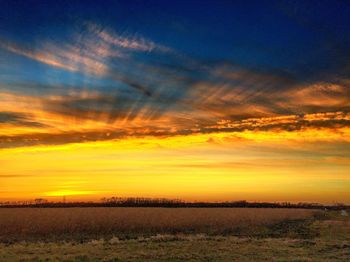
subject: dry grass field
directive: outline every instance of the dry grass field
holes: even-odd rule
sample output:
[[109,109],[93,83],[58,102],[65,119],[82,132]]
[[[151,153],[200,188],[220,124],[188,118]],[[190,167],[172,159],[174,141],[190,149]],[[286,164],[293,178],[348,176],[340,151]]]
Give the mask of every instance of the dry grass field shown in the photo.
[[1,208],[0,213],[0,261],[268,261],[350,261],[350,217],[341,216],[339,211],[320,211],[296,209],[234,208],[6,208]]
[[254,229],[260,228],[288,220],[306,219],[312,217],[314,211],[310,210],[292,209],[230,208],[116,208],[14,208],[12,209],[0,209],[0,240],[16,240],[39,239],[65,239],[71,237],[76,239],[93,238],[107,236],[130,237],[139,236],[145,236],[157,234],[192,233],[221,234],[228,234],[244,232],[254,233]]

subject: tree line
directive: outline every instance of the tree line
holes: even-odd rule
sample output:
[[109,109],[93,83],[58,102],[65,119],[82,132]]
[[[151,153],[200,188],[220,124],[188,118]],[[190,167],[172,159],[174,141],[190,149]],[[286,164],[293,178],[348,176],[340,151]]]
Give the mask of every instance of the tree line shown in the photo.
[[104,197],[98,202],[68,202],[64,201],[60,202],[53,202],[46,199],[40,198],[28,201],[6,201],[0,202],[0,207],[44,207],[48,208],[53,207],[153,207],[176,208],[228,208],[232,207],[249,208],[292,208],[315,209],[328,209],[337,210],[350,208],[350,206],[339,203],[335,203],[332,205],[325,205],[317,203],[310,203],[302,202],[298,203],[282,202],[249,202],[244,200],[219,202],[194,202],[184,201],[180,199],[154,198],[130,197]]

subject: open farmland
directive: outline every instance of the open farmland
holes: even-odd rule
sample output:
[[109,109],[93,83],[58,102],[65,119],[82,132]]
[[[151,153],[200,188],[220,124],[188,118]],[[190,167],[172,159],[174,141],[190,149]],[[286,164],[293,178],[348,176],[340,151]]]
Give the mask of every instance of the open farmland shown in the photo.
[[203,233],[212,235],[243,234],[260,234],[264,228],[287,220],[297,220],[311,218],[315,211],[310,210],[292,209],[230,208],[118,208],[14,208],[12,209],[0,209],[0,238],[4,241],[8,240],[49,239],[65,239],[70,238],[82,240],[87,239],[114,236],[129,238],[137,236],[147,236],[156,234],[197,233]]
[[1,208],[0,213],[0,261],[255,261],[259,260],[296,261],[348,261],[350,257],[350,219],[346,216],[341,216],[340,211],[320,211],[300,209],[236,208]]

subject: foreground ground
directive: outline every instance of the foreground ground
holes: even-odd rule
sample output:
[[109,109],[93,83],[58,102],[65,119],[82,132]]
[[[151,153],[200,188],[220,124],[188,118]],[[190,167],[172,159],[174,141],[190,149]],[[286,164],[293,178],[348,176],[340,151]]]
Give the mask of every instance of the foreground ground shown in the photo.
[[[206,210],[168,210],[150,209],[144,210],[115,209],[100,211],[118,213],[113,215],[115,220],[119,216],[118,224],[97,225],[89,232],[96,234],[94,239],[91,234],[80,236],[73,234],[78,232],[82,234],[81,228],[87,229],[85,222],[94,217],[86,218],[80,225],[74,225],[74,221],[71,216],[76,217],[78,213],[73,210],[64,211],[71,214],[65,225],[57,228],[53,226],[56,222],[48,222],[41,224],[48,218],[42,217],[42,221],[32,221],[32,225],[19,221],[25,221],[26,217],[9,220],[4,218],[4,212],[8,215],[12,212],[23,212],[16,210],[0,211],[0,232],[2,239],[0,246],[0,261],[268,261],[350,261],[350,221],[348,216],[344,216],[338,211],[324,211],[312,212],[300,210],[274,210],[238,209],[220,210],[216,209]],[[127,224],[119,225],[121,212],[129,216],[135,212],[141,213],[145,217],[132,220]],[[25,213],[30,214],[33,219],[38,211],[43,216],[51,216],[51,212],[68,215],[62,211],[52,210],[36,210]],[[155,213],[162,216],[157,218],[160,226],[156,227],[150,219]],[[63,231],[56,235],[50,230],[59,228]],[[43,229],[39,230],[38,223],[42,225],[49,234],[45,235]],[[85,210],[78,216],[84,215],[95,210]],[[61,235],[64,230],[70,229],[70,234]],[[98,230],[102,230],[104,234],[96,235]],[[5,222],[7,227],[12,226],[11,230],[5,229]],[[95,224],[100,221],[96,215]],[[268,224],[266,217],[273,221]],[[3,235],[4,231],[8,234],[7,238]],[[149,219],[146,224],[140,222]],[[121,232],[121,228],[129,231]],[[142,228],[147,224],[149,228]],[[173,214],[175,218],[167,215]],[[110,216],[107,220],[113,220]],[[228,223],[232,220],[233,224]],[[60,220],[59,216],[56,221]]]
[[97,240],[86,243],[80,244],[74,242],[66,243],[18,243],[7,246],[1,245],[0,257],[1,261],[349,261],[350,257],[350,248],[349,241],[314,239],[310,240],[300,239],[269,238],[263,239],[235,237],[231,236],[224,237],[220,236],[214,237],[193,235],[185,237],[165,236],[159,236],[154,238],[146,239],[125,240],[117,242],[111,241]]

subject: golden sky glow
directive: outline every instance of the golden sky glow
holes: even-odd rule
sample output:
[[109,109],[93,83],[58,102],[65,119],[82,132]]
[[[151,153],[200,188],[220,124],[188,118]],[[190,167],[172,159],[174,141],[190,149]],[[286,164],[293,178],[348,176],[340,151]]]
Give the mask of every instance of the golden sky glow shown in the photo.
[[281,132],[242,132],[238,134],[224,133],[202,134],[164,138],[147,137],[143,138],[127,138],[122,140],[51,146],[37,146],[2,150],[0,153],[2,169],[0,176],[2,183],[1,197],[10,199],[43,197],[58,200],[64,196],[72,200],[80,199],[97,200],[104,196],[116,195],[121,196],[176,197],[191,200],[207,200],[214,201],[238,199],[277,201],[319,201],[326,202],[350,200],[350,180],[348,175],[350,164],[349,157],[342,157],[340,153],[349,153],[345,147],[339,151],[337,143],[350,142],[350,129],[343,130],[342,138],[329,132],[318,130],[309,130],[297,133]]
[[[265,117],[252,117],[239,120],[227,118],[220,112],[207,107],[199,109],[194,105],[194,114],[210,121],[203,121],[193,125],[190,121],[179,121],[180,112],[169,112],[163,116],[150,120],[144,117],[146,113],[141,110],[136,117],[131,120],[126,118],[116,121],[108,121],[111,112],[102,112],[97,115],[90,109],[67,114],[63,111],[48,110],[48,104],[95,99],[105,101],[100,95],[88,92],[63,96],[35,97],[8,92],[1,94],[0,103],[5,120],[0,125],[0,143],[4,146],[0,153],[0,200],[31,199],[41,197],[59,201],[64,197],[73,200],[96,200],[108,196],[120,196],[165,197],[192,200],[221,201],[243,199],[253,201],[277,201],[350,202],[350,128],[347,124],[350,119],[350,113],[339,111],[302,114],[276,115]],[[238,113],[240,109],[233,110]]]

